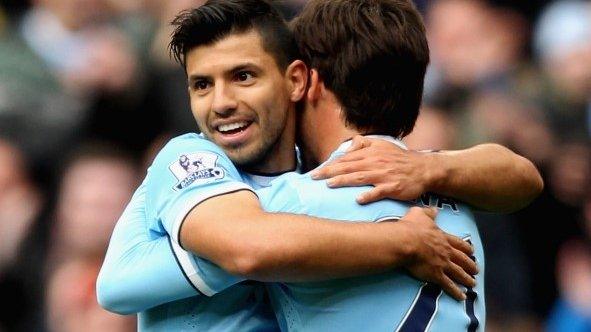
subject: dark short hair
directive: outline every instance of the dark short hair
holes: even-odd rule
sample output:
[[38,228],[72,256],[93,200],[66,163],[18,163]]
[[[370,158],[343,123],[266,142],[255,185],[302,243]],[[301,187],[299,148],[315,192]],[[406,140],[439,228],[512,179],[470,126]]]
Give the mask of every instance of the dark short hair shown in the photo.
[[410,0],[310,0],[302,12],[292,23],[294,34],[302,59],[312,68],[317,70],[327,88],[333,92],[343,107],[344,117],[347,123],[366,133],[384,134],[402,138],[411,132],[418,116],[423,90],[424,77],[429,60],[429,52],[424,25],[420,14]]
[[175,28],[169,46],[170,54],[186,69],[186,54],[193,48],[204,45],[209,45],[224,38],[233,33],[243,33],[255,28],[261,36],[264,50],[273,56],[278,66],[283,70],[293,61],[298,58],[297,49],[292,33],[280,13],[267,0],[208,0],[205,4],[199,7],[183,11],[176,16],[172,23]]

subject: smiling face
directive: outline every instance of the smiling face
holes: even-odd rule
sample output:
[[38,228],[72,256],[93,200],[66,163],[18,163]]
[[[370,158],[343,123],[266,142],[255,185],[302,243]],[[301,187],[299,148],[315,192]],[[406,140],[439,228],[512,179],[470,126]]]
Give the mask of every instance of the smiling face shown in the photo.
[[242,33],[233,33],[215,43],[196,47],[186,54],[186,64],[192,112],[203,134],[222,148],[234,163],[249,170],[268,171],[276,171],[280,165],[273,165],[275,159],[288,154],[294,155],[294,121],[293,117],[295,105],[292,99],[293,86],[290,82],[289,69],[284,73],[278,66],[272,55],[264,50],[259,33],[253,30]]

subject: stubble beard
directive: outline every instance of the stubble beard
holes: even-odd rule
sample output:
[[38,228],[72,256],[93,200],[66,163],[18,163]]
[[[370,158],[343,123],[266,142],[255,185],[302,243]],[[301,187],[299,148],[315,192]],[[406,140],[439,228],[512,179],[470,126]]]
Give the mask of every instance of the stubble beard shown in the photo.
[[261,142],[256,145],[250,152],[244,150],[249,149],[247,148],[239,147],[232,150],[232,153],[228,153],[229,157],[236,166],[241,169],[247,171],[252,170],[256,170],[268,164],[273,152],[276,151],[276,148],[279,144],[281,137],[281,132],[271,137],[263,137]]

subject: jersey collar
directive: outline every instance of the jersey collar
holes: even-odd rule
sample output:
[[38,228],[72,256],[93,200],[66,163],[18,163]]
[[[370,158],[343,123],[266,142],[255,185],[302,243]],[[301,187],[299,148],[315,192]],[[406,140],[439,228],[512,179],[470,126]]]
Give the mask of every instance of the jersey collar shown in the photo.
[[[406,150],[408,149],[404,143],[400,140],[391,136],[383,135],[365,135],[366,138],[381,139],[392,143],[396,145],[402,149]],[[333,152],[329,158],[323,165],[328,162],[333,160],[343,155],[346,151],[352,144],[352,140],[350,139],[343,143]]]

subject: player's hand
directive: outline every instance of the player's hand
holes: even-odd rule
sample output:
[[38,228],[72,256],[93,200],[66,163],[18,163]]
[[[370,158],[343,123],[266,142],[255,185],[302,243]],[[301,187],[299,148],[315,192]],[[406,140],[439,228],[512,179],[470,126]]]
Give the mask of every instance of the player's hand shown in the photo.
[[448,294],[458,300],[463,300],[467,297],[456,283],[469,287],[475,287],[475,280],[472,276],[478,273],[478,268],[476,264],[470,257],[473,253],[473,249],[471,245],[457,237],[447,234],[437,227],[434,221],[437,211],[432,208],[422,208],[414,207],[398,222],[408,227],[407,231],[411,239],[411,244],[415,244],[412,250],[411,258],[405,266],[411,275],[421,280],[437,284]]
[[325,166],[312,172],[312,179],[327,179],[328,186],[335,188],[339,187],[372,185],[375,187],[357,197],[357,203],[364,204],[387,198],[402,200],[410,200],[415,199],[428,190],[437,170],[436,165],[432,166],[432,160],[429,154],[413,151],[405,150],[385,140],[366,138],[362,136],[356,136],[353,140],[347,154]]

